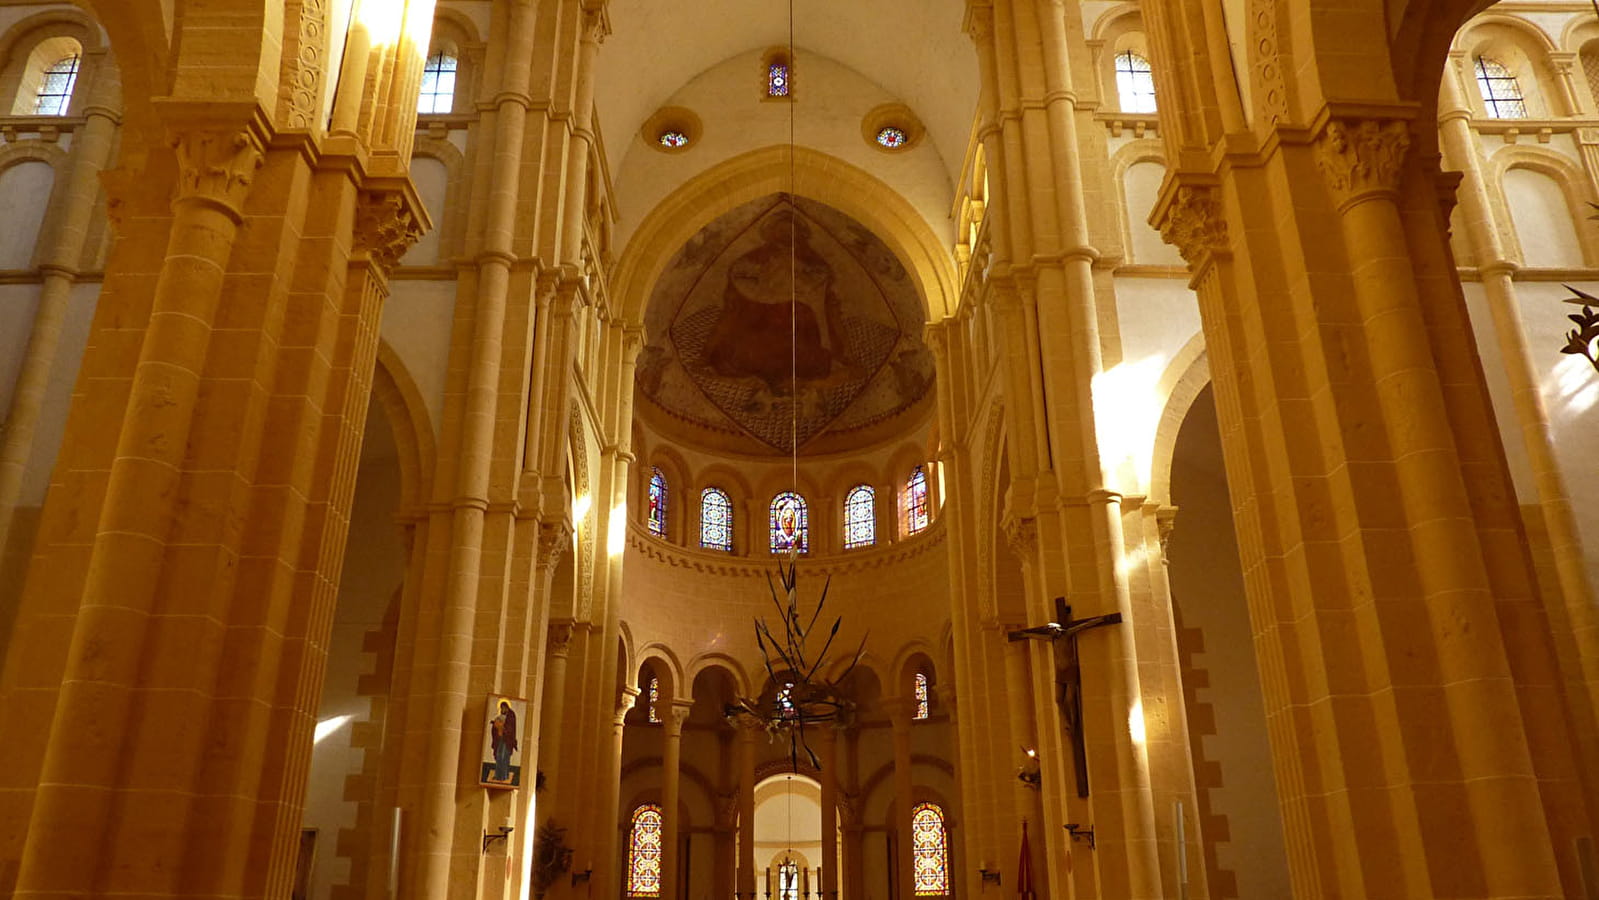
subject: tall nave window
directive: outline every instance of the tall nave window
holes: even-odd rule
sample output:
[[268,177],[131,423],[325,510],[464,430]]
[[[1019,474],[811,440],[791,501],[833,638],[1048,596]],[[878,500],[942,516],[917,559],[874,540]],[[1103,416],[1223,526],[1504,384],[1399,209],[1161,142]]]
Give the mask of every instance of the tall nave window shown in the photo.
[[702,491],[700,518],[700,543],[703,548],[732,551],[732,507],[728,495],[719,488],[707,487]]
[[67,114],[79,69],[80,57],[75,53],[58,60],[44,70],[36,97],[33,111],[34,115],[51,116],[62,116]]
[[428,57],[424,68],[418,107],[418,112],[422,114],[444,114],[452,111],[456,84],[457,62],[456,57],[440,50]]
[[1479,56],[1475,64],[1476,78],[1486,110],[1490,118],[1511,119],[1526,118],[1528,114],[1523,93],[1516,75],[1501,63],[1489,57]]
[[1146,58],[1130,50],[1118,54],[1115,58],[1115,69],[1117,89],[1121,111],[1131,113],[1152,113],[1156,111],[1155,92],[1151,66]]
[[662,854],[663,844],[663,817],[661,808],[654,804],[641,804],[633,813],[629,834],[627,864],[627,896],[639,898],[655,898],[661,895]]
[[948,867],[948,846],[944,815],[940,807],[930,802],[923,802],[913,809],[911,842],[913,858],[913,891],[915,896],[945,896],[951,894]]

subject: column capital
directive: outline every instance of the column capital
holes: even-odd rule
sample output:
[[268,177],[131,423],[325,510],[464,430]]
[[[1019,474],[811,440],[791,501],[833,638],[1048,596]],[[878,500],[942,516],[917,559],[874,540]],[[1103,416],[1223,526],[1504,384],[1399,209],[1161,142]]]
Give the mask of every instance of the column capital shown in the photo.
[[550,653],[554,656],[564,657],[569,656],[571,648],[571,640],[575,630],[571,623],[551,623],[548,628],[548,641]]
[[1031,560],[1037,548],[1037,523],[1034,517],[1007,517],[1002,524],[1007,543],[1012,552],[1019,560],[1026,562]]
[[1394,193],[1411,143],[1409,123],[1402,119],[1358,118],[1333,118],[1326,122],[1315,142],[1316,162],[1337,205],[1342,209],[1373,196]]
[[896,731],[909,728],[914,716],[917,706],[917,701],[912,697],[901,696],[881,699],[880,705],[889,715],[893,727]]
[[1209,256],[1225,252],[1228,248],[1228,230],[1218,188],[1204,184],[1186,184],[1178,182],[1170,186],[1153,214],[1163,241],[1176,247],[1183,259],[1197,269]]
[[666,708],[662,721],[664,733],[669,737],[679,737],[683,727],[690,715],[692,708],[692,701],[673,700]]
[[571,526],[563,520],[542,522],[539,537],[539,543],[537,551],[537,565],[540,570],[547,572],[556,568],[562,558],[571,546],[572,530]]
[[242,208],[256,172],[262,166],[268,128],[264,114],[255,104],[203,105],[177,101],[161,104],[160,109],[166,125],[167,141],[176,156],[178,173],[174,203],[197,202],[213,206],[237,220],[242,220]]
[[379,268],[385,272],[391,271],[410,248],[423,234],[423,224],[405,192],[400,190],[378,189],[362,191],[357,203],[352,250],[365,255]]

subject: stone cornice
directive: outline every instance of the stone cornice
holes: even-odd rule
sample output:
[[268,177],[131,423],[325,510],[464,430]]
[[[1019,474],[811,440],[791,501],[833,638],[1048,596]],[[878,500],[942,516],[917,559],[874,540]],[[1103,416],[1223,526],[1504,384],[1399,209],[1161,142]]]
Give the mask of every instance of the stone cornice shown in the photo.
[[[765,578],[772,570],[777,558],[768,555],[754,556],[731,556],[722,552],[682,547],[649,535],[644,527],[630,519],[628,541],[630,549],[653,561],[674,568],[682,568],[713,575]],[[915,558],[940,547],[945,543],[945,529],[941,518],[935,520],[924,533],[883,546],[828,555],[803,556],[807,572],[823,577],[874,570]]]

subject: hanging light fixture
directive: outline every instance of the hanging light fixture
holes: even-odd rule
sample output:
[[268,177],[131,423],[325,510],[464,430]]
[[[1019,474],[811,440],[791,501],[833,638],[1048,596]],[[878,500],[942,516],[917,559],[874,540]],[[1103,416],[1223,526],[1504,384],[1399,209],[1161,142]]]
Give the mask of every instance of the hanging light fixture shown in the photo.
[[[793,506],[773,510],[776,517],[792,516],[792,529],[784,528],[785,539],[776,583],[768,573],[768,587],[781,627],[775,631],[764,617],[754,620],[755,634],[772,690],[771,699],[740,698],[723,709],[728,721],[746,721],[764,729],[774,738],[787,737],[791,767],[796,770],[802,749],[810,766],[820,770],[820,762],[806,741],[806,727],[847,724],[853,720],[855,705],[840,687],[853,671],[864,651],[865,636],[841,675],[831,680],[822,675],[829,667],[828,656],[843,620],[835,617],[819,652],[811,658],[807,648],[826,602],[830,579],[825,581],[815,609],[806,617],[799,602],[797,561],[806,539],[804,514],[795,501],[784,499]],[[797,205],[788,216],[790,253],[790,379],[787,392],[791,416],[791,499],[799,496],[798,467],[799,453],[798,430],[799,401],[798,362]],[[795,103],[789,101],[789,199],[792,206],[795,195]],[[791,67],[794,59],[793,0],[788,0],[788,60]]]

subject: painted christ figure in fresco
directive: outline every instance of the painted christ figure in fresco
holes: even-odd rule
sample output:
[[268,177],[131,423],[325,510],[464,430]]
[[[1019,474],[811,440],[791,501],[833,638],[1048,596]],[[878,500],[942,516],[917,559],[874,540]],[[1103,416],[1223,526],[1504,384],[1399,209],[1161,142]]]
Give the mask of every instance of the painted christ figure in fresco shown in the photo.
[[833,293],[831,267],[809,244],[810,228],[791,208],[772,213],[759,225],[760,245],[743,254],[730,265],[720,315],[703,351],[703,359],[714,372],[725,377],[753,377],[762,379],[774,394],[790,394],[790,368],[800,382],[826,378],[837,364],[846,364],[840,299]]

